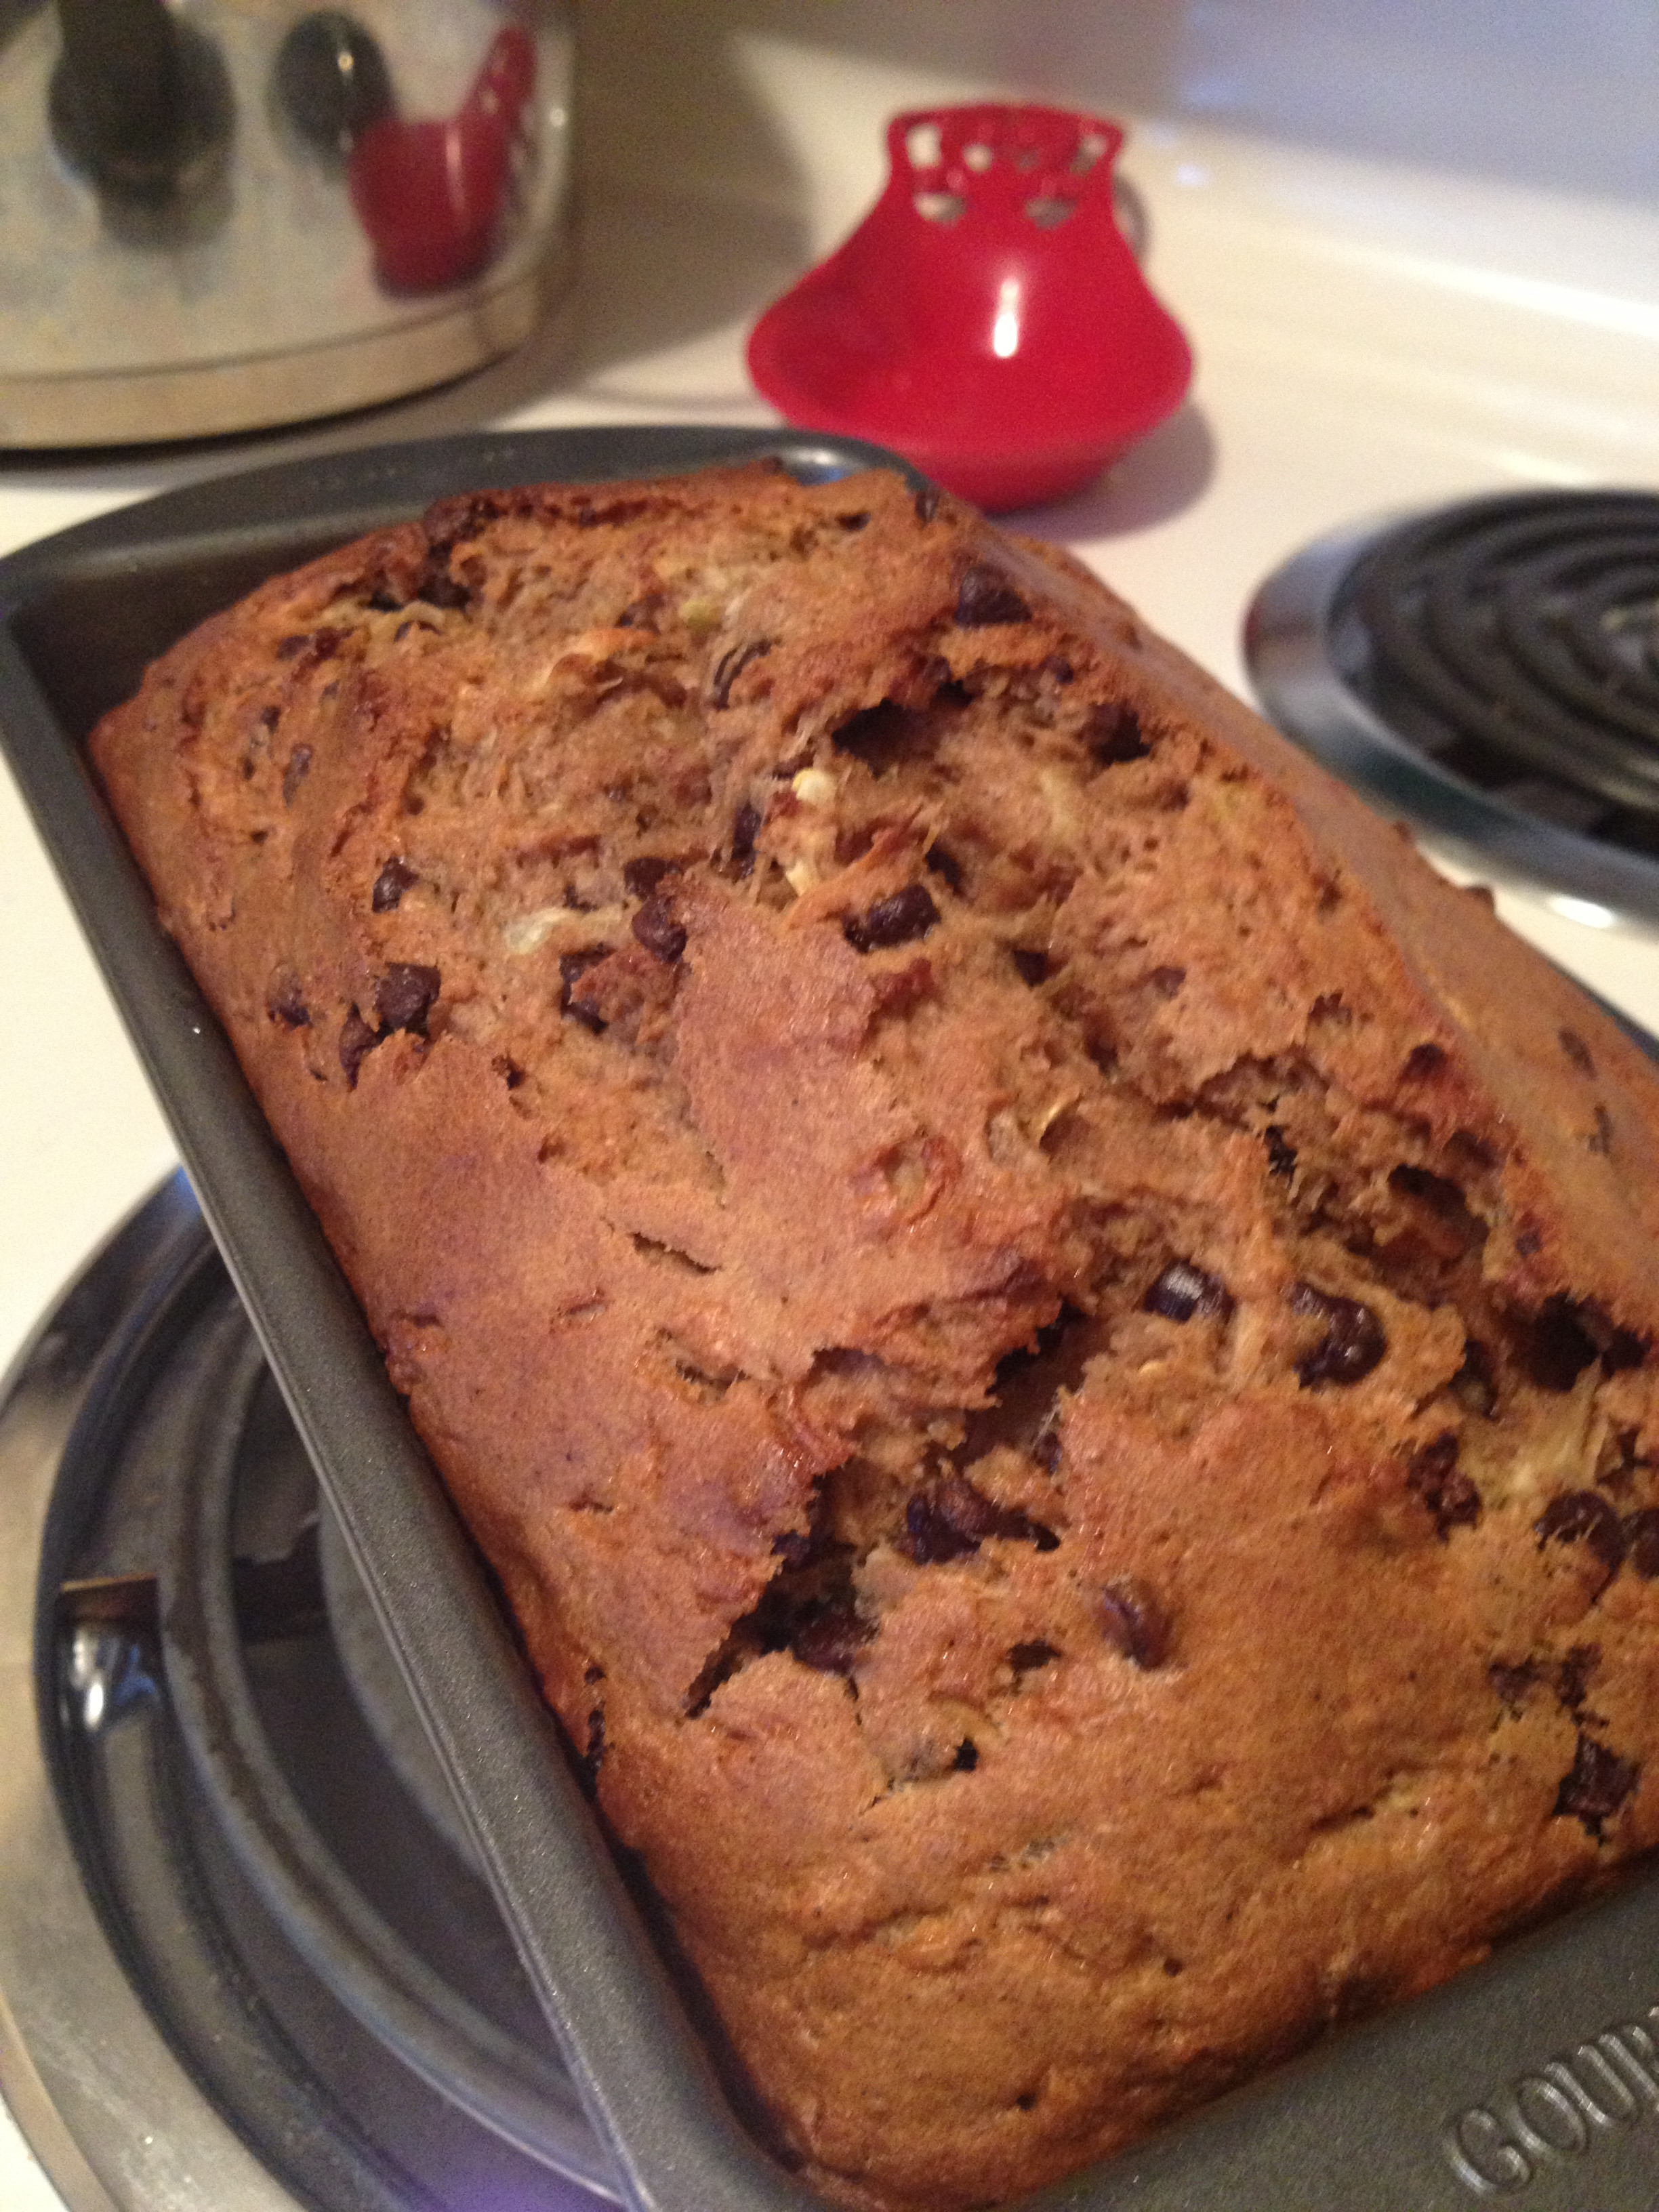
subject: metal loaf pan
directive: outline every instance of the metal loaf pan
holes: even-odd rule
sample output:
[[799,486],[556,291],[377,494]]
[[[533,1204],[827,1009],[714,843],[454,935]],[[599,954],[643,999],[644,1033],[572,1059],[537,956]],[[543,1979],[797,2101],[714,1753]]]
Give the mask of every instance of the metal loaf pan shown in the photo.
[[[771,453],[804,477],[836,476],[884,455],[846,441],[736,429],[633,428],[461,437],[289,464],[174,492],[76,527],[0,562],[0,737],[170,1119],[204,1207],[442,1758],[560,2047],[635,2212],[805,2212],[820,2202],[767,2156],[737,2121],[675,1985],[623,1887],[450,1506],[407,1421],[365,1325],[204,1000],[155,919],[149,896],[88,773],[82,746],[98,714],[131,692],[145,664],[196,622],[270,575],[447,494],[535,481],[615,479]],[[1659,1881],[1649,1876],[1520,1943],[1442,1990],[1334,2040],[1152,2142],[1028,2201],[1031,2212],[1446,2212],[1487,2201],[1539,2212],[1659,2212]]]

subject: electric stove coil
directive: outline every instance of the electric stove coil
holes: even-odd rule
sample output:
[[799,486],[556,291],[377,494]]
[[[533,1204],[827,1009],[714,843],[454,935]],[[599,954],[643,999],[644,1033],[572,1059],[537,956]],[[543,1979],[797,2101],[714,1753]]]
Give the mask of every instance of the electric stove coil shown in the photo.
[[1289,733],[1385,806],[1504,874],[1649,919],[1659,919],[1659,496],[1634,491],[1503,495],[1323,539],[1291,559],[1261,590],[1246,621],[1246,660],[1267,712]]

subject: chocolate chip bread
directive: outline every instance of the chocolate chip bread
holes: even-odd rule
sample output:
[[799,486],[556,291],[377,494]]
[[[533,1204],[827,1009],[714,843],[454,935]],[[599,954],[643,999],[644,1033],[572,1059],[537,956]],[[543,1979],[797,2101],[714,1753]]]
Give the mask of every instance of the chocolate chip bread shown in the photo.
[[1006,2198],[1121,2145],[1340,2021],[1431,1984],[1659,1838],[1659,1085],[1640,1054],[1571,988],[1068,561],[881,473],[811,489],[766,470],[458,500],[268,586],[176,647],[94,742],[112,802],[365,1305],[416,1422],[496,1571],[610,1827],[648,1869],[786,2155],[836,2204],[945,2212]]

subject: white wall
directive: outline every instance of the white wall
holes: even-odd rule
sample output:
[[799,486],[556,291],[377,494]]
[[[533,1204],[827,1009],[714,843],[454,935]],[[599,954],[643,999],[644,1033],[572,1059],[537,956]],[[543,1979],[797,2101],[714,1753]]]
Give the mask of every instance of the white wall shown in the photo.
[[590,168],[622,182],[672,174],[796,212],[798,167],[772,101],[757,95],[744,56],[792,46],[839,57],[850,94],[872,61],[913,74],[921,98],[981,85],[1139,114],[1197,117],[1313,145],[1567,190],[1659,203],[1659,0],[583,0]]

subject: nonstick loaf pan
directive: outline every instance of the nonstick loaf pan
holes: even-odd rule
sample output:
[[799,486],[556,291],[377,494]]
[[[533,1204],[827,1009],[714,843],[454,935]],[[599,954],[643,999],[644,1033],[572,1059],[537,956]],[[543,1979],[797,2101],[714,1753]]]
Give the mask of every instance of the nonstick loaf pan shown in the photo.
[[[467,1541],[392,1389],[368,1329],[215,1022],[173,945],[85,765],[83,742],[99,714],[132,691],[146,664],[191,626],[267,577],[448,494],[538,481],[617,479],[769,454],[805,477],[832,477],[888,457],[845,440],[702,427],[605,428],[460,437],[288,464],[173,492],[71,529],[0,562],[0,738],[163,1104],[206,1213],[441,1755],[565,2060],[635,2212],[801,2212],[819,2202],[766,2154],[736,2118],[677,1984],[616,1869]],[[1444,2212],[1488,2202],[1540,2212],[1659,2212],[1659,1880],[1647,1874],[1382,2021],[1352,2030],[1144,2146],[1026,2201],[1036,2212]]]

